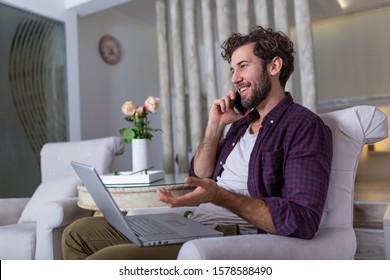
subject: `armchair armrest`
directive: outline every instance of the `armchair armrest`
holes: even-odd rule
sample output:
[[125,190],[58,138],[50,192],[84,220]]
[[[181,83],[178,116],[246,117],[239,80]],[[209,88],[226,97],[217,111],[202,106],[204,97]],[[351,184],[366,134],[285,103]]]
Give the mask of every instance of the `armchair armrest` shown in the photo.
[[278,259],[306,259],[310,260],[319,259],[353,259],[356,249],[356,241],[354,232],[352,228],[335,228],[331,229],[323,229],[319,230],[313,239],[309,240],[265,234],[242,235],[199,239],[192,240],[183,244],[177,259],[253,259],[265,259],[269,260]]
[[52,229],[61,227],[67,225],[80,218],[90,216],[94,213],[88,210],[83,209],[78,207],[77,203],[78,197],[73,197],[47,203],[42,209],[38,217],[37,224],[38,228]]
[[17,223],[23,210],[30,198],[0,198],[0,225],[4,225],[13,224]]
[[60,241],[64,227],[76,220],[83,217],[90,216],[94,212],[78,207],[77,203],[78,197],[72,197],[47,203],[41,210],[37,220],[36,251],[35,259],[61,259],[62,255]]
[[383,218],[384,233],[385,249],[385,253],[386,259],[390,259],[390,204],[388,205]]

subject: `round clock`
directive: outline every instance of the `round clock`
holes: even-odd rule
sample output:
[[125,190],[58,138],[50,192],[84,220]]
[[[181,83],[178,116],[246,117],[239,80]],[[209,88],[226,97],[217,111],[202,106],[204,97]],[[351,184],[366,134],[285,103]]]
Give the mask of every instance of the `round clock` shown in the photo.
[[108,35],[105,35],[100,39],[99,44],[99,48],[100,54],[102,58],[106,63],[111,64],[115,64],[119,62],[121,58],[121,48],[119,43],[117,39],[112,36]]

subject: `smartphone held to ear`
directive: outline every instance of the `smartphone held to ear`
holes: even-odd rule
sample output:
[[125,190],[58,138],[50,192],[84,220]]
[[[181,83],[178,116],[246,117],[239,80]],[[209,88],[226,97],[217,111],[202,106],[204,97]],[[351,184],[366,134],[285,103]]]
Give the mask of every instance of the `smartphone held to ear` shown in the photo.
[[245,114],[247,110],[242,104],[241,101],[241,95],[237,92],[236,91],[236,95],[235,99],[231,101],[232,107],[233,105],[233,110],[237,113],[242,114],[240,115],[245,115]]

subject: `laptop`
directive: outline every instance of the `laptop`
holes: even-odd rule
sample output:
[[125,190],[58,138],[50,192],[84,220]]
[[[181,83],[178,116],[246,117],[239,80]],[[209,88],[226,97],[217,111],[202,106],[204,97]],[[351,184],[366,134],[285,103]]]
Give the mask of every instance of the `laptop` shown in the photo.
[[122,213],[108,190],[107,190],[95,168],[91,166],[76,162],[71,162],[72,166],[78,175],[91,196],[107,221],[115,228],[123,234],[138,247],[145,246],[150,246],[174,244],[183,243],[189,240],[208,237],[218,237],[223,236],[223,233],[210,228],[175,213],[150,214],[142,215],[135,215],[127,216]]

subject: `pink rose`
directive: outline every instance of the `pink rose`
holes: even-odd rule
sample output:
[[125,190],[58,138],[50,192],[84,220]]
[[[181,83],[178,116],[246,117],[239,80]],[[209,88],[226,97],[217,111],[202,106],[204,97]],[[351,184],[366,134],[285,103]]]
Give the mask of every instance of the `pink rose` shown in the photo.
[[137,115],[139,116],[143,116],[143,114],[144,106],[138,106],[136,110]]
[[156,97],[150,96],[149,96],[145,102],[145,106],[146,110],[150,112],[155,113],[157,112],[157,109],[159,105],[160,99]]
[[126,101],[122,106],[122,110],[123,114],[130,118],[133,117],[136,111],[136,107],[134,103],[135,102],[130,101]]

